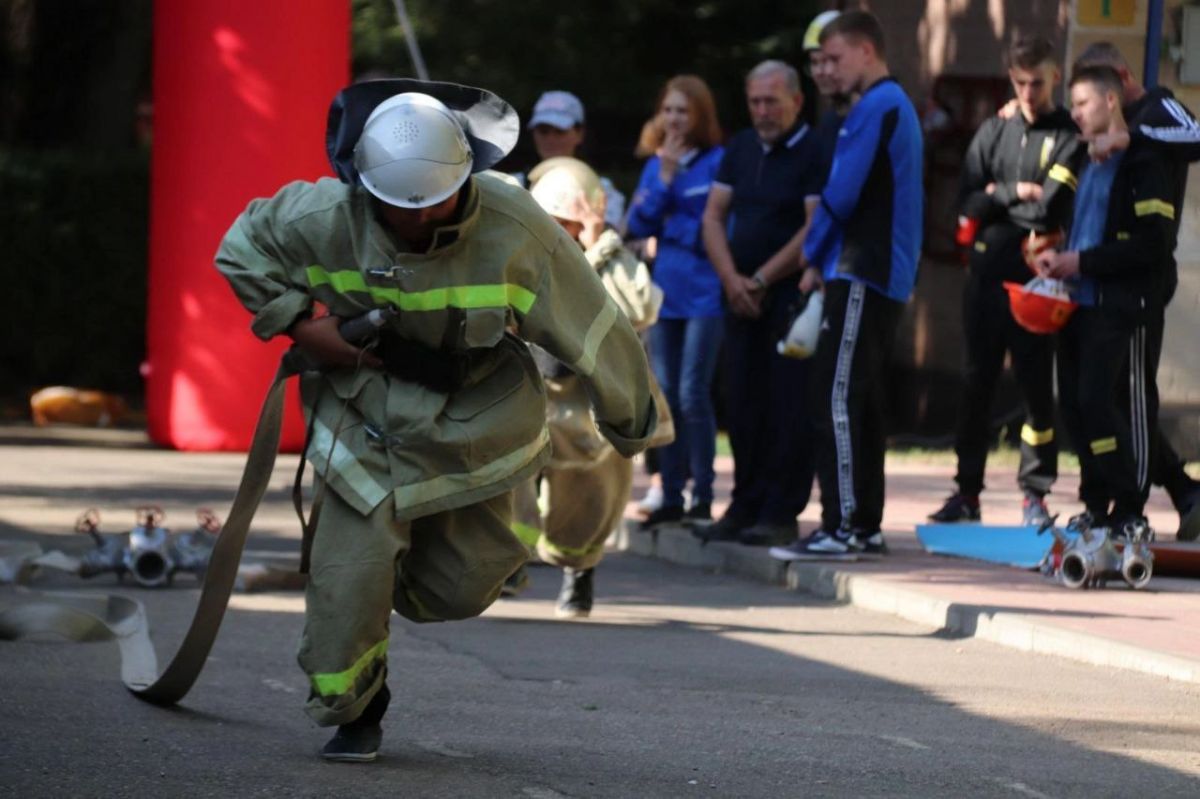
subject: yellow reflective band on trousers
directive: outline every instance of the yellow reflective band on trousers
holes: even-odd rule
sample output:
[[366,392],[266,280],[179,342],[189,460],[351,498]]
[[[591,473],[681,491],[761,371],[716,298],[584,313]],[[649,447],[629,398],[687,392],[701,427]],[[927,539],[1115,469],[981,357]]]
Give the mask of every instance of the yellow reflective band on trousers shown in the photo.
[[530,525],[515,521],[511,525],[512,532],[526,546],[532,548],[536,547],[539,539],[543,535],[543,531]]
[[1118,447],[1116,437],[1110,437],[1108,438],[1095,440],[1090,443],[1090,448],[1093,454],[1098,455],[1116,451]]
[[316,693],[322,696],[334,696],[346,693],[351,689],[359,675],[374,661],[385,657],[389,639],[385,638],[373,646],[357,659],[353,665],[341,672],[312,674],[310,679]]
[[341,294],[356,292],[366,293],[379,303],[388,303],[403,311],[430,311],[443,310],[450,307],[463,309],[501,307],[508,306],[523,314],[527,314],[536,300],[536,294],[523,287],[512,283],[450,286],[419,292],[407,292],[394,288],[368,285],[361,273],[351,270],[330,272],[315,264],[305,271],[311,288],[326,285]]
[[1073,190],[1077,189],[1077,178],[1068,168],[1060,164],[1055,164],[1050,170],[1048,174],[1048,178],[1064,184]]
[[1149,199],[1137,202],[1134,204],[1135,215],[1139,217],[1151,214],[1159,214],[1171,220],[1175,220],[1175,209],[1173,204],[1160,199]]
[[1031,446],[1040,446],[1054,441],[1054,432],[1053,428],[1042,431],[1034,430],[1030,425],[1024,424],[1021,430],[1021,438],[1023,442]]
[[548,539],[541,540],[541,546],[553,553],[570,558],[579,558],[589,556],[604,549],[605,542],[603,539],[588,547],[568,547],[555,544]]

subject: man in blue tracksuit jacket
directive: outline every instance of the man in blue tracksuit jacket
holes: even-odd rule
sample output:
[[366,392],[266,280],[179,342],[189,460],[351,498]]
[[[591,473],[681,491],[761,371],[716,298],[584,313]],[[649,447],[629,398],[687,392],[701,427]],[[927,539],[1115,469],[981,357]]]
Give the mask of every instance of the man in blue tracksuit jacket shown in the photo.
[[802,290],[825,284],[824,320],[813,367],[814,419],[817,430],[817,466],[823,510],[821,528],[806,539],[770,550],[774,557],[785,560],[856,557],[859,552],[881,553],[887,550],[880,530],[884,502],[885,380],[890,348],[903,306],[911,296],[916,277],[922,234],[922,139],[917,114],[904,92],[889,74],[879,20],[867,12],[850,11],[829,23],[821,34],[822,49],[842,92],[861,95],[840,131],[830,174],[802,251],[809,266],[801,283]]

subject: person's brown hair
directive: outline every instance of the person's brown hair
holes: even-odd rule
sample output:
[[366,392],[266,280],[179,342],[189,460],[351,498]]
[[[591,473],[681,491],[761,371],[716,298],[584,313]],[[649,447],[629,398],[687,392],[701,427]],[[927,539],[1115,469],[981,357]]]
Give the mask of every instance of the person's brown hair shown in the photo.
[[1123,91],[1121,77],[1114,67],[1099,64],[1090,66],[1080,67],[1073,73],[1068,86],[1073,88],[1077,83],[1087,82],[1096,87],[1101,93],[1111,92],[1121,99]]
[[886,48],[883,28],[877,17],[868,12],[860,10],[844,11],[822,28],[819,41],[823,44],[830,38],[837,35],[860,42],[864,40],[871,43],[878,59],[882,60],[886,59]]
[[664,84],[655,104],[655,113],[643,126],[635,152],[638,157],[647,157],[655,154],[665,139],[665,131],[662,125],[659,111],[666,96],[672,91],[678,91],[687,98],[691,127],[687,137],[689,145],[704,150],[721,143],[723,136],[711,91],[705,81],[696,75],[685,74],[673,77]]
[[1012,69],[1035,70],[1046,62],[1054,62],[1054,46],[1048,39],[1042,36],[1016,38],[1010,44],[1006,52],[1005,63],[1007,68]]

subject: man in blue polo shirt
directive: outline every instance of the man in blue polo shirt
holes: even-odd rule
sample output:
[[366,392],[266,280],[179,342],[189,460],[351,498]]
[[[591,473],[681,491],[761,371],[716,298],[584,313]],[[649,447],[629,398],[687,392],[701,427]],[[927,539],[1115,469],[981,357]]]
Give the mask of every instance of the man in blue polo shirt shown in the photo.
[[797,515],[806,507],[813,480],[812,444],[806,404],[808,363],[777,355],[774,344],[786,330],[789,312],[800,295],[795,280],[788,277],[799,270],[799,257],[807,222],[806,199],[819,196],[825,170],[815,138],[800,117],[804,99],[796,69],[773,59],[760,64],[747,75],[746,92],[752,127],[739,132],[729,143],[709,195],[703,221],[704,244],[721,280],[725,299],[725,377],[727,421],[735,463],[733,501],[721,521],[694,532],[707,540],[739,540],[745,544],[768,545],[795,539]]

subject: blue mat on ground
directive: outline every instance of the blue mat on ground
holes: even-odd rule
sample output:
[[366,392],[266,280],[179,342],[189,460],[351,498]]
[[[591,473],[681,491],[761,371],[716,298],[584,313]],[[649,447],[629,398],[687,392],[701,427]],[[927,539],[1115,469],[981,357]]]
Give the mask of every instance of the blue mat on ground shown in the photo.
[[1030,569],[1038,567],[1054,545],[1054,536],[1048,532],[1039,536],[1035,527],[1027,526],[1002,526],[964,523],[950,524],[923,524],[916,527],[917,538],[929,553],[967,558]]

